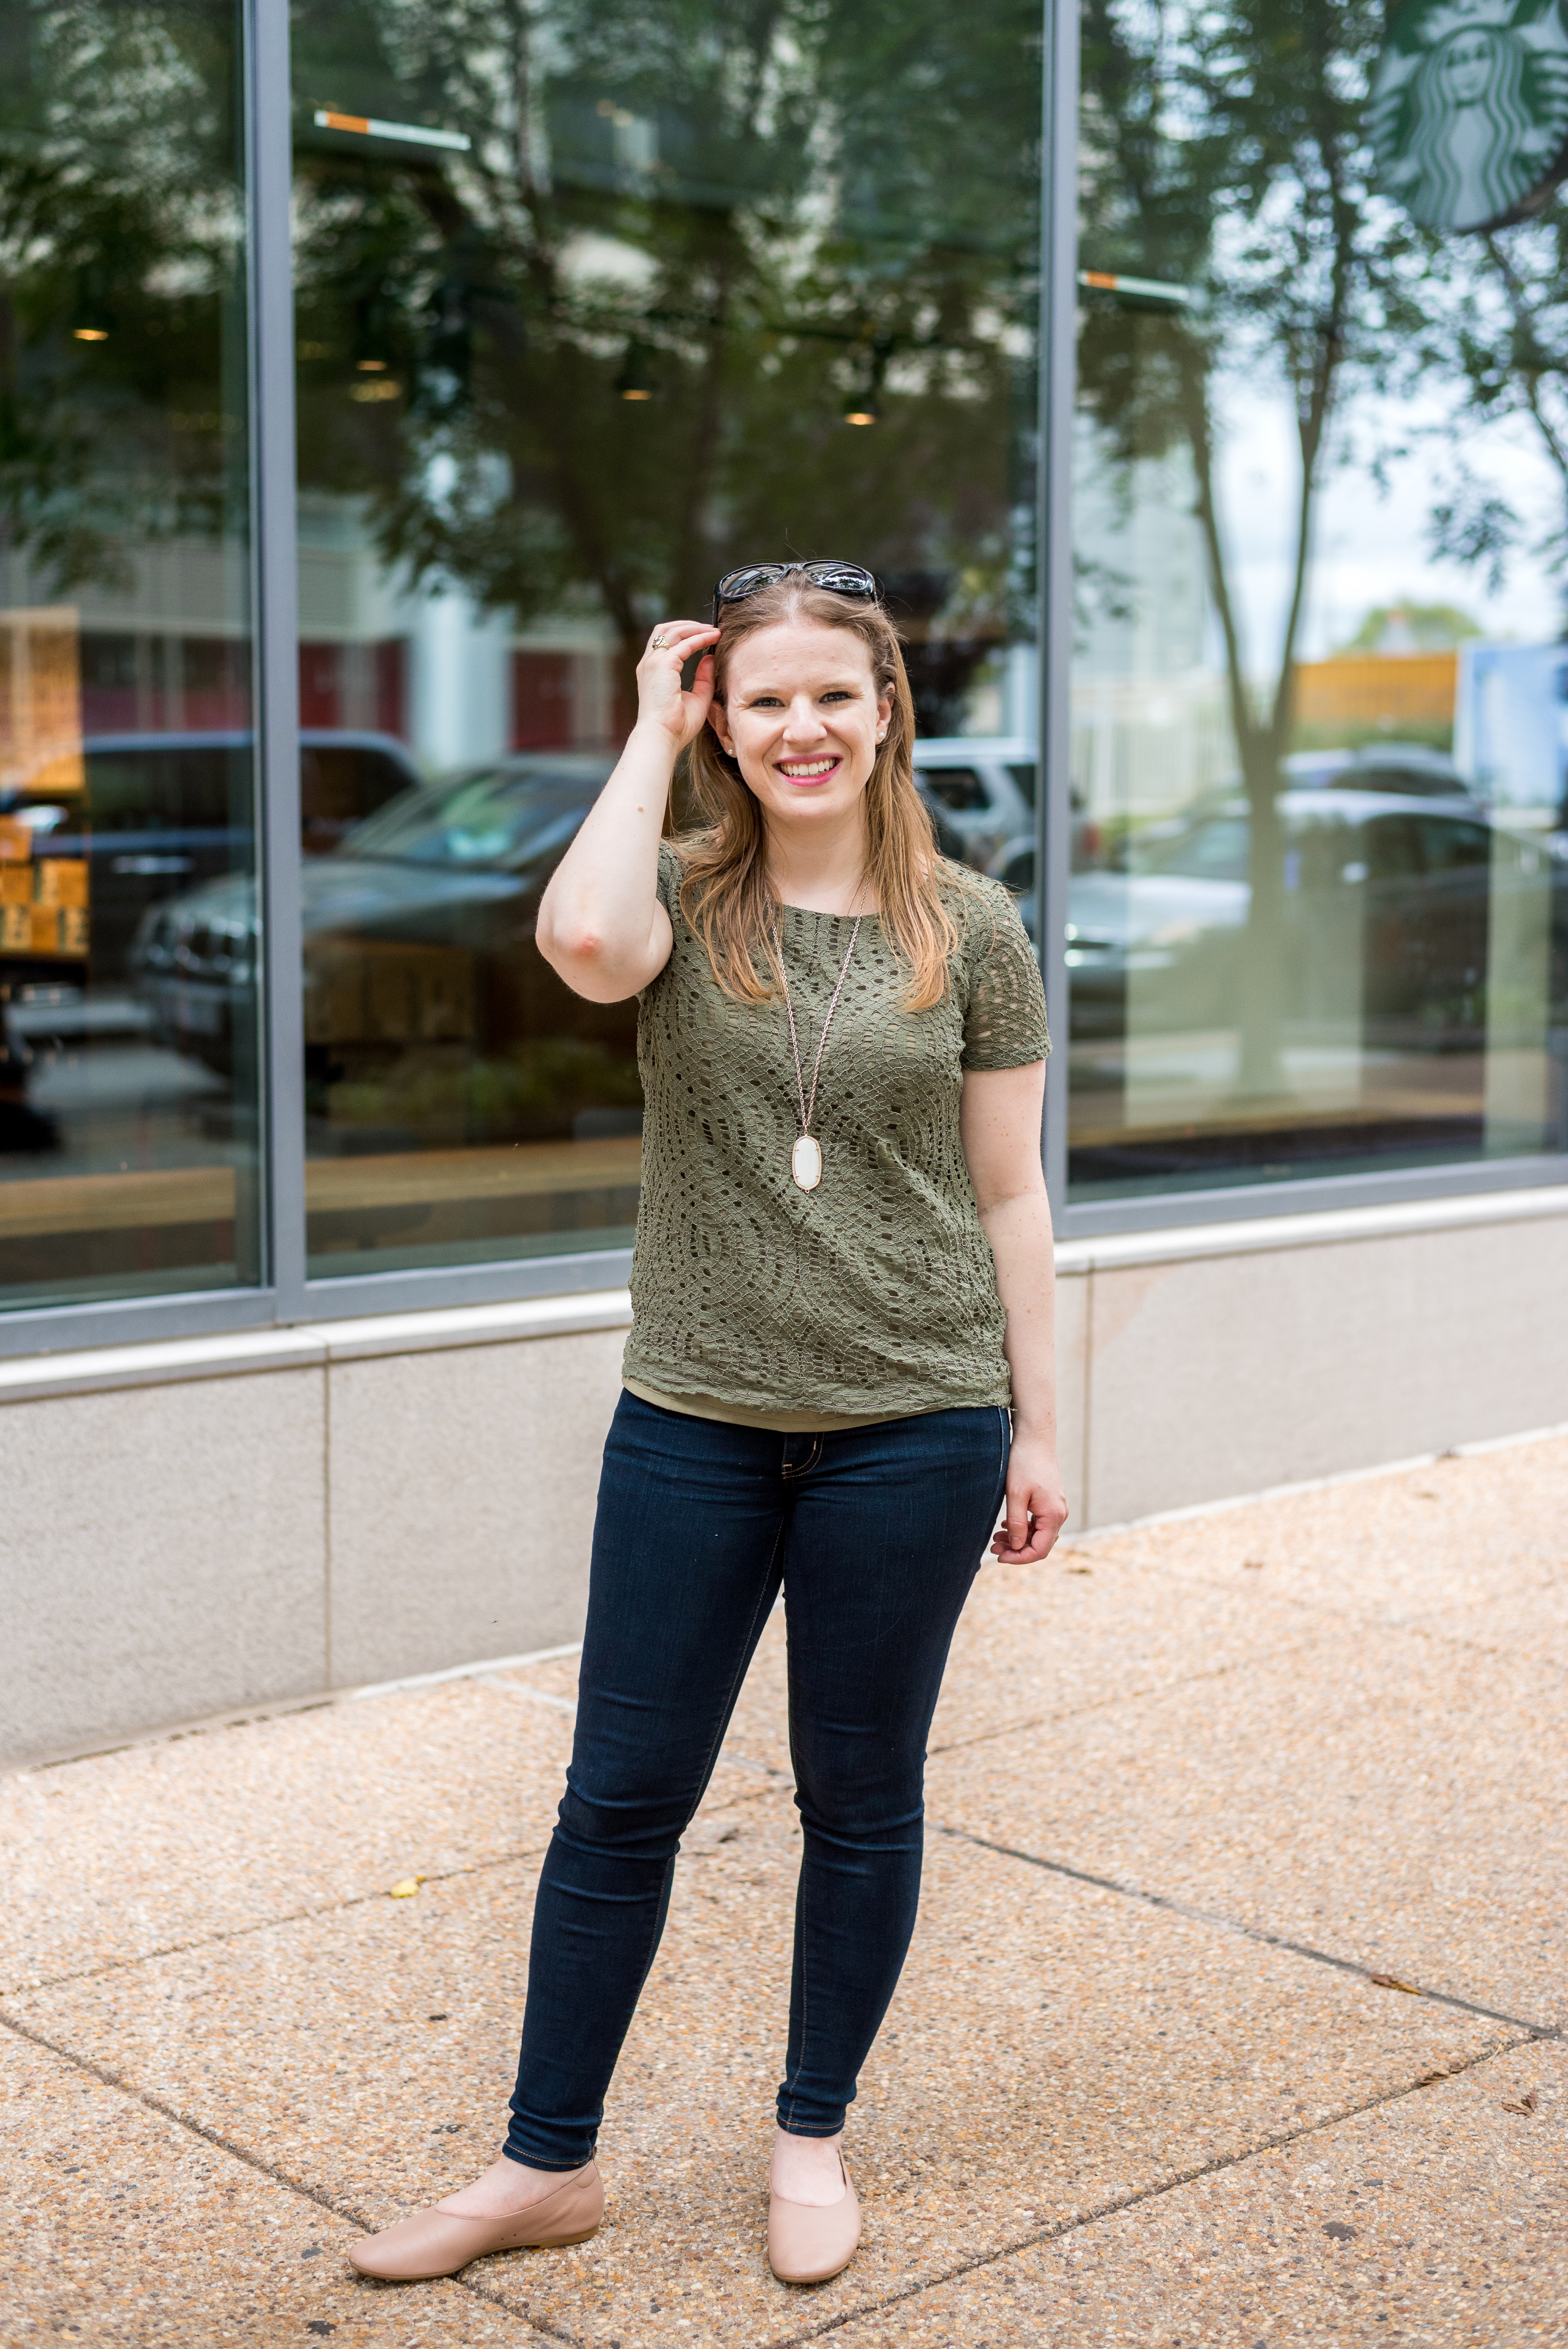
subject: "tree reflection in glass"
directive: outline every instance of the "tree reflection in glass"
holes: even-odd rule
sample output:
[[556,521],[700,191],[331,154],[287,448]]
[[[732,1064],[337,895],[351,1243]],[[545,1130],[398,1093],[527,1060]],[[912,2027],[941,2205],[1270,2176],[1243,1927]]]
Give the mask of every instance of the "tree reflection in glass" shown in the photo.
[[[253,843],[249,563],[249,450],[239,23],[228,0],[137,0],[113,6],[66,0],[55,6],[11,6],[0,19],[0,1290],[14,1303],[53,1303],[255,1280],[262,1270],[256,1164],[255,966],[248,891]],[[154,968],[165,908],[198,883],[238,875],[246,909],[212,941],[209,985],[172,988]]]
[[[741,560],[839,555],[876,568],[904,619],[923,731],[1025,734],[1034,730],[1033,414],[1040,50],[1037,10],[1000,0],[960,19],[929,1],[649,8],[591,0],[533,8],[387,0],[370,9],[302,9],[295,28],[302,534],[307,663],[319,657],[322,721],[349,707],[404,737],[432,771],[532,758],[536,790],[585,807],[627,724],[632,667],[657,616],[705,610],[715,577]],[[309,1066],[318,1247],[400,1260],[624,1236],[636,1190],[632,1008],[586,1008],[553,982],[532,949],[531,918],[548,868],[519,875],[464,932],[448,914],[357,916],[355,937],[439,940],[474,956],[472,1026],[439,1040],[318,1032]],[[467,1200],[490,1153],[517,1143],[546,1190]],[[354,550],[370,586],[334,620],[318,583]],[[440,1148],[449,1187],[420,1221],[408,1156]],[[307,913],[307,1020],[313,964],[346,951],[343,926]],[[372,1160],[404,1202],[395,1228]]]
[[[1088,0],[1084,32],[1083,292],[1078,476],[1078,643],[1074,689],[1078,863],[1068,957],[1075,983],[1072,1161],[1079,1195],[1371,1167],[1550,1145],[1563,1118],[1549,937],[1568,927],[1551,831],[1561,795],[1556,781],[1489,781],[1470,746],[1482,669],[1472,638],[1521,631],[1521,612],[1466,559],[1509,526],[1491,471],[1542,490],[1543,469],[1513,440],[1480,450],[1456,395],[1459,323],[1496,257],[1482,241],[1434,236],[1377,180],[1367,101],[1387,27],[1385,11],[1344,0],[1169,10]],[[1455,623],[1424,651],[1407,615],[1416,607]],[[1527,616],[1541,568],[1515,582]],[[1460,511],[1482,523],[1467,549]]]

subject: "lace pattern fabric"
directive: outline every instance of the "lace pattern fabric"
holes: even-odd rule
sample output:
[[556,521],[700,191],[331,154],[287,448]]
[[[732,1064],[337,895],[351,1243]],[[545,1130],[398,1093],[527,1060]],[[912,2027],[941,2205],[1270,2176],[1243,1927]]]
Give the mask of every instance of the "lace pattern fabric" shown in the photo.
[[[749,1410],[898,1413],[1011,1402],[993,1257],[981,1226],[959,1137],[959,1102],[965,1071],[1020,1066],[1043,1059],[1050,1048],[1039,969],[1013,899],[995,882],[952,893],[962,935],[944,1000],[923,1012],[903,1008],[906,974],[874,919],[863,921],[827,1046],[814,1124],[824,1159],[820,1187],[802,1193],[790,1176],[790,1153],[798,1130],[794,1071],[783,1000],[748,1006],[725,995],[679,909],[680,861],[668,844],[661,848],[659,888],[676,935],[668,964],[639,999],[638,1052],[645,1098],[643,1182],[632,1278],[634,1320],[624,1356],[625,1375],[668,1395],[702,1394]],[[813,1052],[851,932],[846,918],[785,907],[781,941],[804,1056]]]

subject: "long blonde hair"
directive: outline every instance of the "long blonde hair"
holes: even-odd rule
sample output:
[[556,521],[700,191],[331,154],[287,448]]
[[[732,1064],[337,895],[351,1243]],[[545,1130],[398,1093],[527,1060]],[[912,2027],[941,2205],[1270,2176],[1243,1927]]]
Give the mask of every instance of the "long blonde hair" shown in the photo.
[[[940,856],[934,826],[913,780],[914,709],[899,638],[881,605],[837,595],[788,577],[719,612],[715,660],[717,702],[723,705],[728,663],[738,645],[759,630],[786,622],[803,622],[853,633],[867,646],[879,697],[890,696],[892,714],[864,792],[868,847],[865,878],[875,896],[884,936],[910,973],[903,1008],[919,1011],[938,1003],[947,988],[948,961],[960,939],[944,895],[970,877]],[[780,905],[768,876],[766,829],[759,803],[709,726],[706,726],[687,752],[687,783],[698,825],[673,840],[685,869],[680,894],[681,912],[705,947],[716,980],[727,994],[748,1002],[769,1000],[779,992],[775,940]],[[754,957],[760,947],[772,978],[763,980]]]

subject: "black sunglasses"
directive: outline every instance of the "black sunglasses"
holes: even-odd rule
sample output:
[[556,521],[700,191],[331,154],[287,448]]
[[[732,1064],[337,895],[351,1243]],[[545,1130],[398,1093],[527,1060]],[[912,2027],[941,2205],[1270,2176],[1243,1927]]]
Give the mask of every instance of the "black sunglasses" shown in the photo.
[[777,584],[791,574],[800,574],[815,586],[839,595],[875,601],[880,598],[876,578],[865,568],[848,563],[824,560],[801,563],[775,563],[745,566],[725,574],[713,592],[713,617],[716,626],[723,605],[744,601],[766,586]]

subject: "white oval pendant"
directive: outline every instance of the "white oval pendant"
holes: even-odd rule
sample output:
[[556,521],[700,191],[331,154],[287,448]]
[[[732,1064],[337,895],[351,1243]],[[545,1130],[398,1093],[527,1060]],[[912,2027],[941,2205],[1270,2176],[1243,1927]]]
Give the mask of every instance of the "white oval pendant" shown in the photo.
[[791,1171],[797,1185],[806,1191],[813,1190],[820,1183],[822,1168],[821,1154],[818,1142],[810,1135],[801,1135],[794,1143],[791,1155]]

